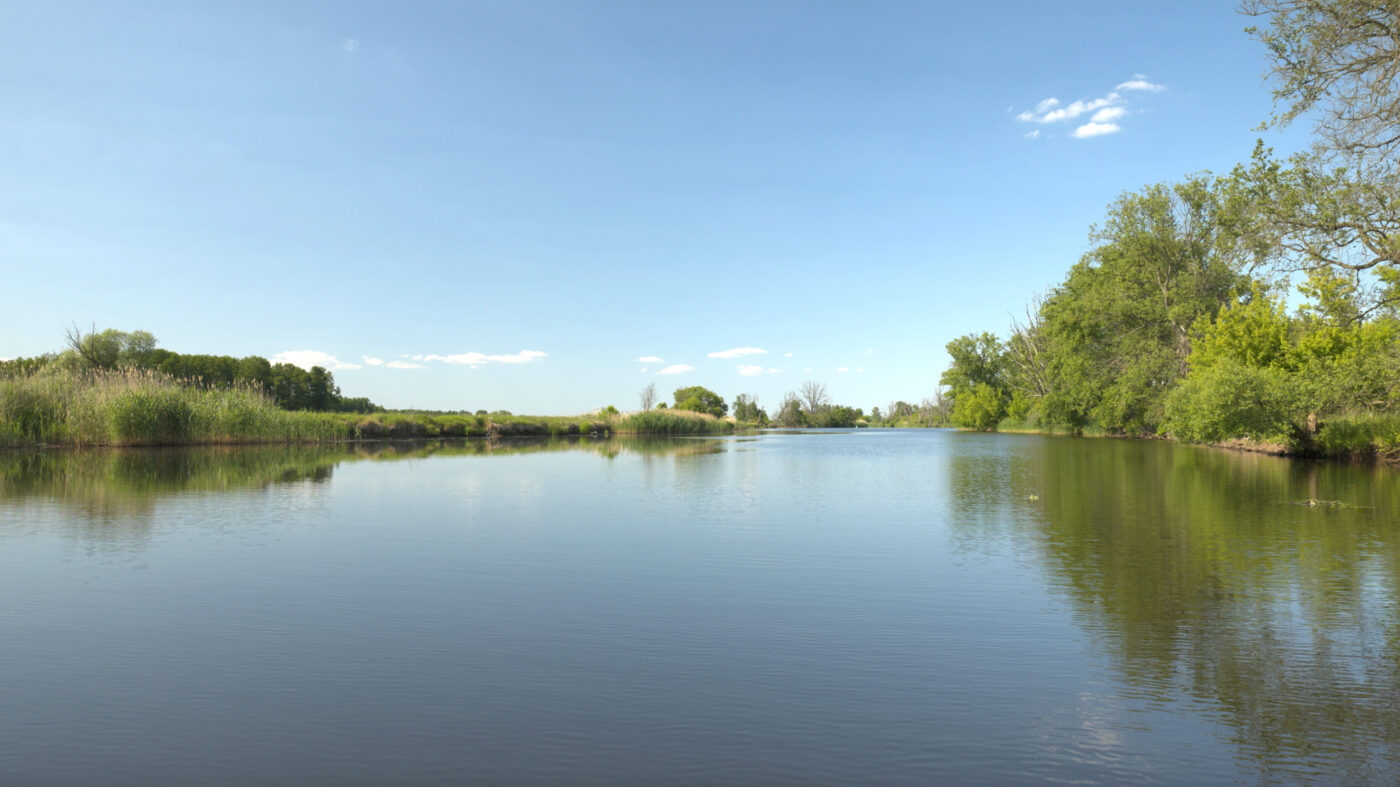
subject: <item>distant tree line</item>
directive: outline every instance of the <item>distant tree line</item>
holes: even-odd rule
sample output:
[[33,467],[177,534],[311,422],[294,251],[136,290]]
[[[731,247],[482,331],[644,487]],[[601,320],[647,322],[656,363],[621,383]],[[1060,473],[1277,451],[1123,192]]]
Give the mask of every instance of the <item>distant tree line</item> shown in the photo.
[[343,397],[331,372],[319,365],[306,369],[287,363],[274,364],[259,355],[240,358],[222,355],[182,354],[158,347],[155,337],[147,331],[94,330],[85,332],[74,327],[65,332],[66,349],[61,352],[0,363],[0,375],[32,375],[46,370],[75,372],[91,370],[108,370],[124,367],[149,370],[166,375],[191,385],[212,387],[251,386],[264,391],[279,408],[290,410],[370,413],[384,410],[366,397]]

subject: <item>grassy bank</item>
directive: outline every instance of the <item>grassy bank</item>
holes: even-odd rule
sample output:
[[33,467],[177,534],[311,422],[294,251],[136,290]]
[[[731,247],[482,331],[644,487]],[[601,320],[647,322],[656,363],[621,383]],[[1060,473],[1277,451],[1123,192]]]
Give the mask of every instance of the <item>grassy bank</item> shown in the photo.
[[732,422],[697,413],[678,411],[655,411],[624,415],[538,416],[396,413],[355,414],[289,411],[278,408],[262,392],[252,387],[208,388],[186,385],[157,372],[126,369],[102,372],[62,374],[44,373],[0,379],[0,448],[44,445],[85,446],[206,445],[253,443],[291,443],[375,439],[414,439],[448,437],[563,437],[570,436],[728,434],[735,430]]

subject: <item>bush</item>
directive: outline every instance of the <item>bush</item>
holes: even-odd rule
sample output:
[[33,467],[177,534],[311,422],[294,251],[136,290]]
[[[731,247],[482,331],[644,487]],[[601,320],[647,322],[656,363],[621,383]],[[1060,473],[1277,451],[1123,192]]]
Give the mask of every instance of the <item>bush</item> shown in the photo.
[[1162,431],[1181,439],[1196,442],[1215,442],[1235,438],[1248,438],[1270,441],[1287,441],[1296,430],[1295,423],[1299,408],[1299,396],[1295,382],[1281,369],[1246,366],[1231,360],[1223,360],[1206,369],[1192,372],[1166,399],[1166,417]]
[[953,423],[960,427],[981,430],[994,429],[999,421],[1005,416],[1005,407],[1001,392],[987,383],[979,383],[973,389],[960,393],[956,398],[952,415]]

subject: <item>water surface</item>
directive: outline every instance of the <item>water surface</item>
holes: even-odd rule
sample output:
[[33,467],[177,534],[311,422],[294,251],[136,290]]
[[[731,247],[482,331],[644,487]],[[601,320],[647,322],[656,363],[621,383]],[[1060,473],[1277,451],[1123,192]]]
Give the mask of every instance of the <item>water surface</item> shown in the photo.
[[[709,439],[92,452],[0,453],[0,782],[57,784],[710,783],[1082,783],[1393,782],[1400,778],[1400,477],[1390,469],[1308,463],[1149,442],[908,431],[858,431]],[[1346,501],[1346,509],[1291,505],[1309,498]]]

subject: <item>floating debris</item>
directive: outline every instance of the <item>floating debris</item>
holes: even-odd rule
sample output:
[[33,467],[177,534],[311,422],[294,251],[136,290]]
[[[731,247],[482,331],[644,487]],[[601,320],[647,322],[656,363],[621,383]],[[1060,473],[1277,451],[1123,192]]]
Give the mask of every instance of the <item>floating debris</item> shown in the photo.
[[1347,503],[1335,500],[1321,500],[1313,498],[1308,499],[1291,503],[1293,505],[1315,508],[1350,509],[1366,509],[1371,508],[1368,506],[1361,506]]

